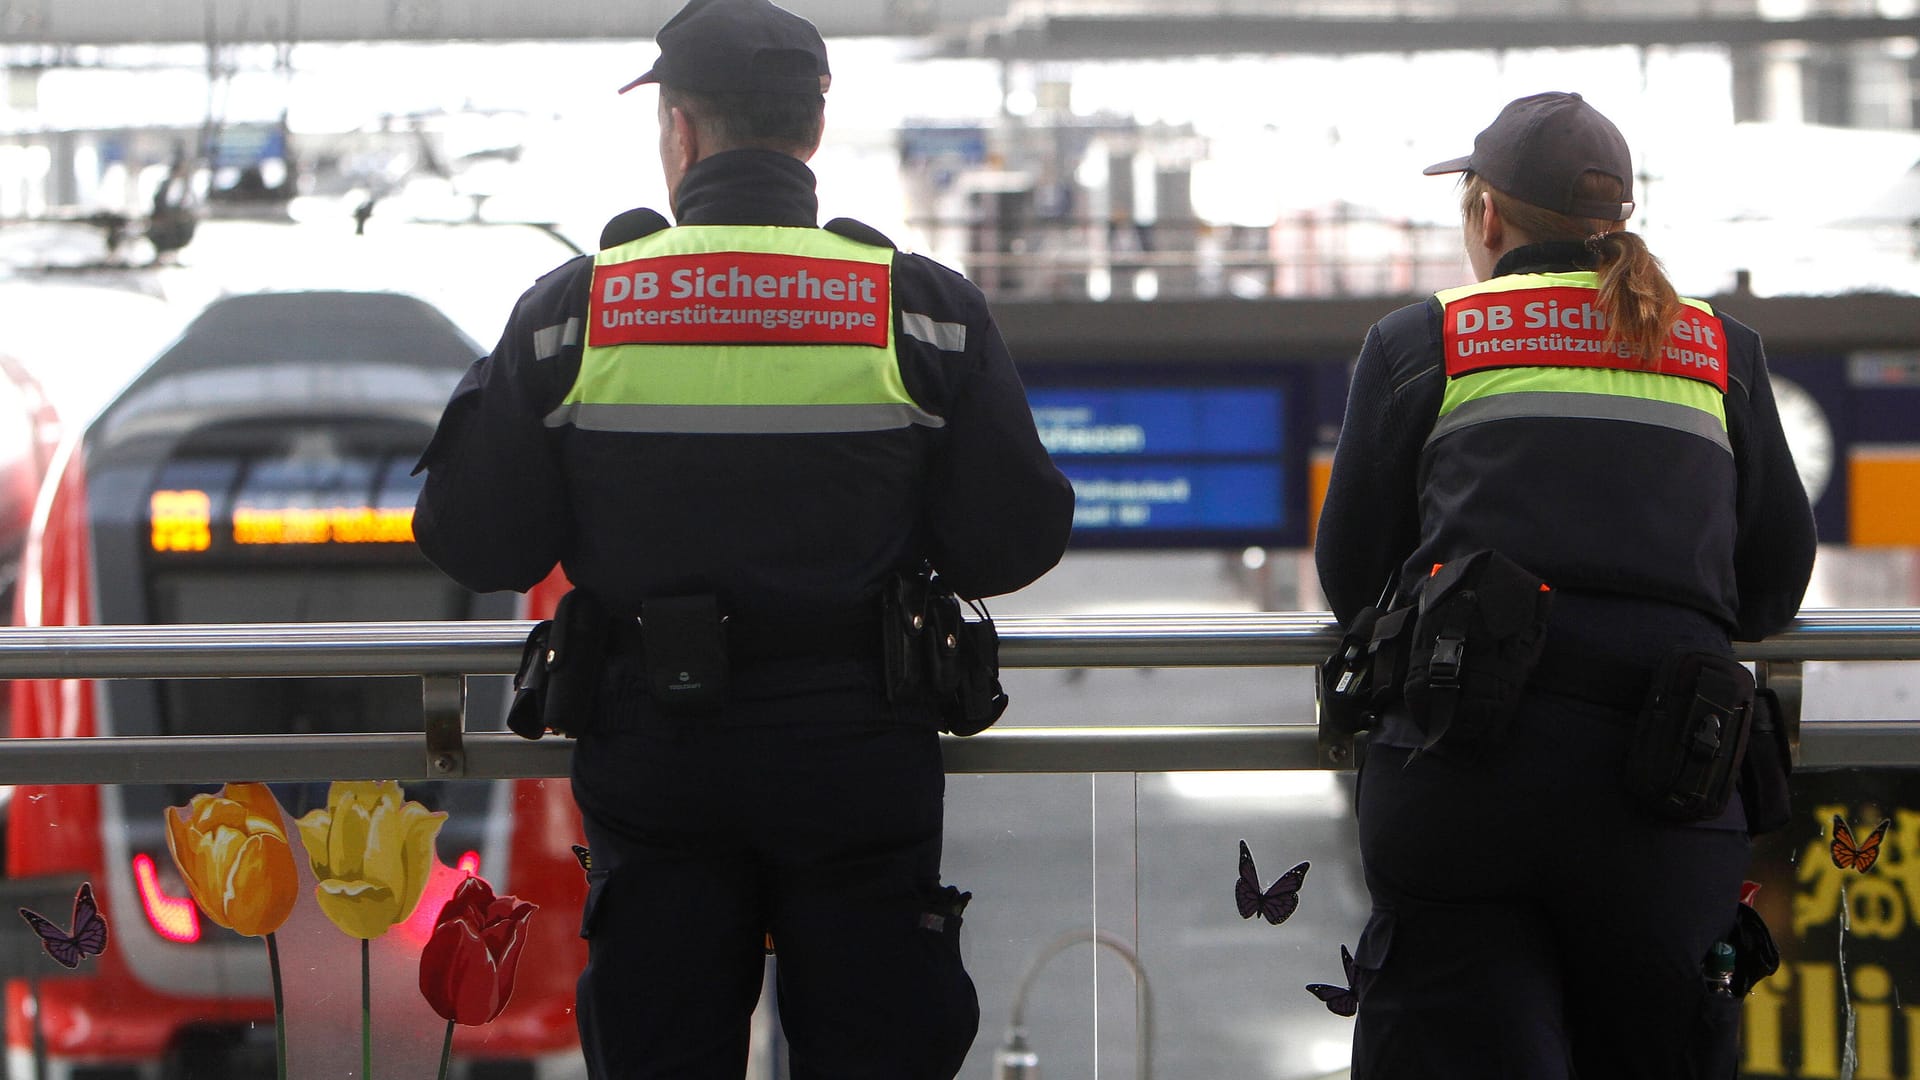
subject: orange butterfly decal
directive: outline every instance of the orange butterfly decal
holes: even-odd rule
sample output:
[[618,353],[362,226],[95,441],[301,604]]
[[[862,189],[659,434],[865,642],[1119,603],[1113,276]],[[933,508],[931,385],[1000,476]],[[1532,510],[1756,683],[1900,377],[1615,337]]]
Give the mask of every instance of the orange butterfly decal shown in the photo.
[[1890,826],[1890,820],[1883,820],[1867,837],[1863,843],[1856,844],[1852,831],[1840,815],[1836,814],[1833,819],[1833,839],[1830,846],[1831,856],[1835,866],[1843,870],[1851,869],[1861,873],[1867,872],[1877,860],[1882,839]]

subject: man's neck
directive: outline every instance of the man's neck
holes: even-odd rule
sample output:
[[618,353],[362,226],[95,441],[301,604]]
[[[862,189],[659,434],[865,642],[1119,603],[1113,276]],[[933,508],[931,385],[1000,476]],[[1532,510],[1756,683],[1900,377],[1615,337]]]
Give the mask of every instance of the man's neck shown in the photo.
[[745,149],[724,151],[702,158],[688,169],[675,194],[674,213],[678,224],[726,224],[812,227],[817,225],[818,209],[814,175],[805,163],[790,155],[770,150]]

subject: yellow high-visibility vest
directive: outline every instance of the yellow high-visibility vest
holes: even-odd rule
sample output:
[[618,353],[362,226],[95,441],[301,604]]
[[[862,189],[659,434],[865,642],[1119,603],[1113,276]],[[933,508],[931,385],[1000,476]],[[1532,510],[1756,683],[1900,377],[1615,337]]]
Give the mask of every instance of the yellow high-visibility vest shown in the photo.
[[1598,277],[1591,271],[1508,275],[1436,294],[1442,313],[1447,384],[1429,445],[1449,434],[1484,422],[1521,417],[1581,417],[1645,423],[1695,434],[1731,452],[1724,406],[1728,353],[1723,325],[1707,303],[1687,298],[1660,356],[1647,363],[1628,354],[1624,345],[1608,348],[1606,316],[1593,305]]
[[821,229],[765,226],[678,226],[599,252],[594,261],[583,358],[575,383],[546,423],[599,431],[662,433],[777,434],[872,431],[944,424],[907,393],[896,356],[891,249],[862,243]]

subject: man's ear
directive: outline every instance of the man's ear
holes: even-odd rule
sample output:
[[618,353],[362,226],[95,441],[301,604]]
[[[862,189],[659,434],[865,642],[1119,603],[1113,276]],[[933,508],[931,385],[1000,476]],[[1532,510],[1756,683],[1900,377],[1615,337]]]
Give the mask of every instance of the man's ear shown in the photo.
[[675,155],[679,172],[683,173],[700,159],[700,146],[699,129],[686,109],[675,106],[668,109],[670,148]]
[[1484,247],[1493,252],[1499,253],[1505,250],[1503,245],[1505,224],[1499,213],[1490,191],[1482,191],[1480,195],[1481,205],[1480,240]]

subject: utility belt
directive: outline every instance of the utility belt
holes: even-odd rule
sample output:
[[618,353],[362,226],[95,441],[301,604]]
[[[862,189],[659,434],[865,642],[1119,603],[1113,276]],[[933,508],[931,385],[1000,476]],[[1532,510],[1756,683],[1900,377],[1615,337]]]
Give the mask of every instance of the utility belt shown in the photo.
[[735,691],[736,675],[756,667],[776,678],[790,674],[793,663],[876,662],[883,670],[888,702],[931,701],[940,713],[941,729],[968,736],[996,721],[1007,704],[997,678],[997,635],[989,618],[970,623],[960,615],[960,600],[931,574],[895,575],[879,599],[845,609],[810,612],[802,618],[724,616],[712,594],[646,599],[637,618],[613,616],[592,594],[576,588],[561,598],[553,618],[536,624],[524,644],[508,718],[509,728],[526,739],[539,739],[548,729],[572,738],[592,729],[599,715],[604,672],[615,658],[631,658],[643,671],[647,697],[664,713],[675,716],[709,716],[721,710]]
[[1436,567],[1411,604],[1397,605],[1391,595],[1356,619],[1333,656],[1321,668],[1322,719],[1349,733],[1370,726],[1381,710],[1403,702],[1424,737],[1419,751],[1468,758],[1506,740],[1525,691],[1548,691],[1633,713],[1633,730],[1623,780],[1634,801],[1655,816],[1674,821],[1703,821],[1720,816],[1735,789],[1742,791],[1750,834],[1773,831],[1788,821],[1789,747],[1775,697],[1756,688],[1747,668],[1720,654],[1676,649],[1655,668],[1551,648],[1546,633],[1553,593],[1543,581],[1495,551],[1480,551]]

